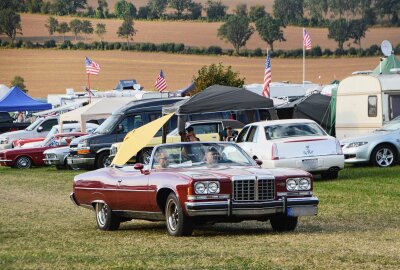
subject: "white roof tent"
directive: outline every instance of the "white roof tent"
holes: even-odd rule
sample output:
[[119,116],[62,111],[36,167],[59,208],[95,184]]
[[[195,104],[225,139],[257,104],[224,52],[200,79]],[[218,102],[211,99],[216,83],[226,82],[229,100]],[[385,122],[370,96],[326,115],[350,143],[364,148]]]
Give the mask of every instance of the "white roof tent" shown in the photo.
[[81,107],[69,112],[65,113],[60,116],[60,123],[68,121],[76,121],[80,122],[82,132],[85,132],[85,123],[90,120],[94,120],[106,118],[112,114],[112,112],[121,107],[132,101],[137,100],[133,97],[121,97],[117,98],[103,98],[99,100],[96,100],[89,104],[85,106]]

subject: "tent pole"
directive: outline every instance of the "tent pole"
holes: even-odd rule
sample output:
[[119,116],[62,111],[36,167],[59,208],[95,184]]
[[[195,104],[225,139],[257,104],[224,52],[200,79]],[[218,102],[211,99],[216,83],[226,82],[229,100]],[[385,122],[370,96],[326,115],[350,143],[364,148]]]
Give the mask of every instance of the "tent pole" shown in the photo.
[[305,74],[305,53],[304,38],[304,34],[305,28],[303,28],[303,42],[302,46],[303,50],[303,81],[302,83],[304,88]]
[[90,85],[90,74],[87,74],[88,84],[88,88],[87,92],[88,90],[89,99],[89,103],[91,103],[91,93],[90,88],[91,90]]

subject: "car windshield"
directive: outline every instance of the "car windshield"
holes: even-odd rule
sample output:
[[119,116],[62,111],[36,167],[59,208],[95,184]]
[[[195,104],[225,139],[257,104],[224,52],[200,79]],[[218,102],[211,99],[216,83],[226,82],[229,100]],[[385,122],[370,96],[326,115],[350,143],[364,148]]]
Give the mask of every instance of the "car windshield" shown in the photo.
[[120,117],[120,115],[112,115],[106,119],[94,132],[96,134],[107,134],[111,132],[114,128]]
[[153,157],[152,168],[160,169],[165,168],[182,168],[206,166],[207,167],[216,167],[220,165],[233,166],[242,166],[257,165],[238,145],[231,143],[199,143],[183,143],[162,145],[156,148]]
[[42,122],[43,118],[39,118],[37,119],[30,125],[26,128],[27,131],[31,131],[35,128]]
[[393,119],[392,120],[382,127],[382,129],[377,129],[379,130],[390,131],[394,131],[400,129],[400,117],[397,117]]
[[289,124],[283,124],[270,126],[266,126],[265,128],[266,139],[271,140],[291,137],[316,136],[323,136],[327,134],[317,124],[313,123],[291,123]]

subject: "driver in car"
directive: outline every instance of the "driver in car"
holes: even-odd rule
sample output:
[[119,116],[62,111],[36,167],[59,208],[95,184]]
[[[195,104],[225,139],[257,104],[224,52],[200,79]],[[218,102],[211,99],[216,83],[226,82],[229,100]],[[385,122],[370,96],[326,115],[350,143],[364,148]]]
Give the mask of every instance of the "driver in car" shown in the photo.
[[208,167],[213,167],[217,166],[219,157],[219,153],[217,149],[214,147],[209,147],[206,154],[206,163]]

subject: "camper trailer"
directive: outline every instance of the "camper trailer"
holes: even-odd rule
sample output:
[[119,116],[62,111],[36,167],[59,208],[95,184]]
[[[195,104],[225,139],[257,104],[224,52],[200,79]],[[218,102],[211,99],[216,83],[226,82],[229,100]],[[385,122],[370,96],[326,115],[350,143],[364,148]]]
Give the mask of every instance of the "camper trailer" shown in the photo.
[[400,115],[400,75],[396,70],[392,70],[392,74],[382,74],[356,75],[348,77],[340,82],[337,93],[336,114],[336,138],[341,139],[367,133],[380,128],[388,121]]

